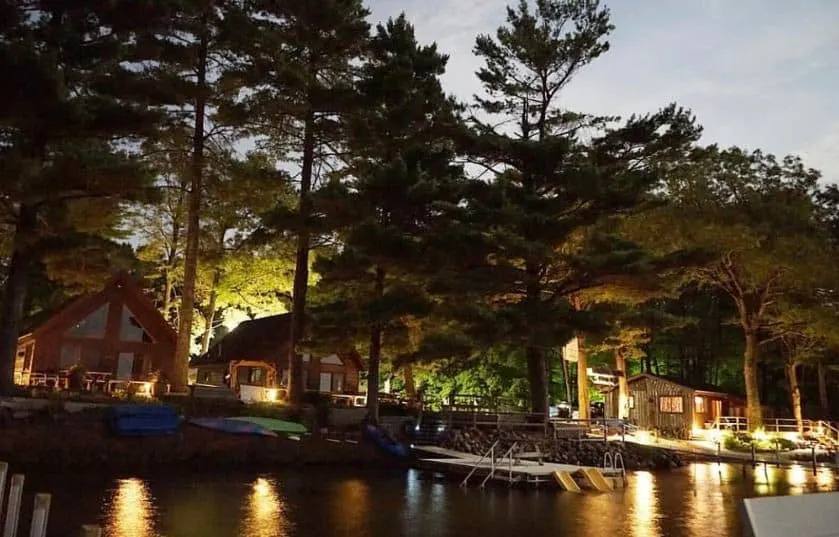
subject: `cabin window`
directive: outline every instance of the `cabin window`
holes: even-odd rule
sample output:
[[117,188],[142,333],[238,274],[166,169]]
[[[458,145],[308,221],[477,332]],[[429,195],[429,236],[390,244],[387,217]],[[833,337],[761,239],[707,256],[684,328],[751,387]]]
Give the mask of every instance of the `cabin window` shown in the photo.
[[659,410],[663,413],[670,413],[679,414],[684,413],[683,402],[683,398],[680,396],[663,396],[659,398]]
[[81,355],[81,349],[77,346],[64,344],[61,348],[59,365],[61,369],[66,369],[80,362]]
[[702,414],[706,413],[706,402],[705,398],[699,396],[695,396],[694,401],[695,409],[695,413]]
[[109,307],[109,304],[106,303],[66,332],[65,334],[73,337],[96,338],[103,338],[105,334]]
[[634,396],[629,396],[628,399],[628,408],[630,409],[634,409],[635,407],[635,401]]
[[120,340],[127,342],[154,342],[146,331],[140,324],[137,319],[129,309],[123,304],[120,328]]

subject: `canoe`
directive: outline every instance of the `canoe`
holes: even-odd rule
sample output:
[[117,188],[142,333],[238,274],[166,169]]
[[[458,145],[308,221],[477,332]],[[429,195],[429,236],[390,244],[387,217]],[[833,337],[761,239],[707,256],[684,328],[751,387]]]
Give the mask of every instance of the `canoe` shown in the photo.
[[404,445],[394,440],[381,429],[368,423],[364,429],[364,436],[381,450],[391,456],[398,458],[403,459],[408,457],[408,451]]
[[165,405],[114,405],[109,410],[106,420],[112,433],[118,436],[154,436],[174,434],[179,428],[181,420],[173,408]]
[[278,435],[274,432],[266,429],[256,424],[228,418],[195,418],[189,420],[189,423],[201,427],[227,433],[245,435],[255,435],[273,437]]
[[231,417],[230,419],[255,424],[265,429],[279,433],[292,434],[304,434],[308,432],[306,427],[300,423],[264,417],[245,416],[241,417]]

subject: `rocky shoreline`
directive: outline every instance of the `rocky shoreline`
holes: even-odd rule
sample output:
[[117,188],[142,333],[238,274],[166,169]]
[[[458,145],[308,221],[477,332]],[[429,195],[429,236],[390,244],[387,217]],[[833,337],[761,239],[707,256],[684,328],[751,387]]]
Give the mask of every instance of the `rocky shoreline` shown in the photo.
[[107,429],[102,410],[92,409],[83,412],[63,415],[60,421],[41,419],[10,425],[0,430],[0,461],[8,462],[16,468],[44,471],[82,471],[91,470],[140,474],[169,469],[193,469],[203,471],[218,471],[256,468],[266,470],[279,466],[302,465],[380,466],[388,461],[370,445],[345,441],[332,441],[315,436],[305,436],[299,440],[242,435],[233,435],[186,424],[175,435],[159,437],[113,437]]
[[503,453],[516,441],[521,451],[532,452],[538,450],[545,455],[544,460],[550,462],[588,466],[603,466],[605,452],[620,453],[627,470],[667,470],[679,468],[685,464],[681,457],[674,452],[662,448],[619,442],[588,441],[584,442],[570,439],[546,439],[540,434],[511,431],[486,431],[474,428],[448,430],[441,440],[441,447],[478,455],[482,455],[488,451],[495,440],[500,440],[499,445]]

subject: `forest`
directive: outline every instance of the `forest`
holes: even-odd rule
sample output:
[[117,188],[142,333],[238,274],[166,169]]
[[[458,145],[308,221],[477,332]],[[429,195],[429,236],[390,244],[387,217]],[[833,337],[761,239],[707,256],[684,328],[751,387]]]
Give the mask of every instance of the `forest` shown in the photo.
[[498,31],[474,39],[482,93],[464,102],[447,93],[441,82],[449,57],[433,43],[421,43],[404,14],[377,24],[361,0],[3,0],[0,5],[0,189],[3,202],[0,394],[12,391],[17,336],[75,295],[98,290],[109,276],[124,269],[140,279],[178,333],[176,390],[186,386],[188,361],[244,319],[291,311],[293,347],[288,359],[290,404],[302,396],[302,352],[337,342],[354,344],[365,358],[371,415],[377,416],[376,395],[384,382],[430,401],[455,393],[512,400],[537,412],[572,397],[584,419],[594,395],[586,371],[603,365],[618,373],[624,396],[627,377],[645,371],[745,394],[752,427],[760,424],[764,406],[795,415],[829,415],[839,362],[835,258],[839,248],[839,189],[794,155],[777,156],[748,147],[721,147],[702,136],[701,119],[676,102],[627,117],[603,117],[563,107],[563,91],[586,66],[608,52],[612,24],[608,7],[596,0],[523,0],[510,6]]

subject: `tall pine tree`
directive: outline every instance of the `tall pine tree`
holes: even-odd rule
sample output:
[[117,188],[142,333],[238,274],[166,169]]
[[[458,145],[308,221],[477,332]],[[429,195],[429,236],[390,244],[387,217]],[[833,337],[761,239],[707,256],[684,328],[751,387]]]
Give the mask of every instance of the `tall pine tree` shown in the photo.
[[[459,253],[471,259],[470,267],[458,269],[455,288],[470,291],[469,307],[462,315],[474,331],[478,344],[504,343],[525,349],[532,410],[546,413],[548,398],[546,352],[562,345],[576,330],[585,329],[586,312],[576,310],[568,300],[581,290],[600,284],[604,276],[624,271],[640,258],[637,247],[614,249],[615,241],[600,236],[594,244],[576,245],[573,233],[634,209],[658,180],[652,164],[664,152],[679,149],[697,135],[691,117],[673,105],[651,115],[629,118],[623,126],[611,127],[611,118],[599,118],[564,110],[559,104],[560,93],[581,69],[609,49],[606,37],[612,29],[608,10],[594,0],[536,0],[533,7],[525,0],[507,11],[507,22],[494,36],[478,36],[474,51],[485,63],[478,73],[486,94],[475,98],[478,110],[462,146],[473,162],[492,172],[492,181],[474,180],[467,209],[472,230]],[[587,417],[586,391],[581,389],[580,415]]]
[[132,67],[144,59],[134,37],[148,6],[135,4],[75,1],[51,2],[32,0],[13,3],[3,2],[0,26],[0,95],[0,191],[6,208],[4,218],[14,227],[13,245],[5,284],[0,329],[0,393],[12,389],[17,340],[31,271],[37,259],[37,243],[49,230],[50,220],[45,214],[66,211],[69,203],[86,199],[135,200],[147,194],[151,176],[129,150],[136,146],[137,137],[153,132],[159,118],[145,88],[145,73]]
[[378,420],[379,365],[382,358],[382,349],[388,338],[405,341],[411,328],[411,319],[425,315],[431,306],[419,268],[424,264],[425,242],[421,240],[439,216],[435,204],[455,201],[460,187],[461,170],[452,164],[454,158],[453,145],[445,133],[455,119],[453,102],[444,95],[439,78],[444,73],[447,57],[440,54],[434,45],[422,46],[417,43],[413,28],[403,15],[378,27],[370,45],[369,57],[363,68],[358,86],[360,99],[358,112],[349,119],[347,150],[351,157],[347,171],[349,178],[323,189],[318,197],[339,228],[341,247],[338,253],[314,264],[321,277],[318,288],[326,295],[314,312],[317,326],[324,339],[346,339],[368,347],[367,400],[370,420]]
[[304,389],[300,344],[305,334],[305,314],[309,281],[310,251],[318,229],[319,212],[313,203],[312,194],[340,150],[342,120],[351,107],[357,63],[365,48],[369,33],[368,12],[359,0],[257,0],[248,14],[235,82],[247,88],[241,99],[227,110],[228,115],[258,138],[263,147],[279,157],[293,162],[299,182],[298,202],[294,211],[281,204],[265,223],[279,232],[293,231],[297,238],[293,294],[291,342],[288,359],[289,379],[289,399],[292,404],[298,403]]

